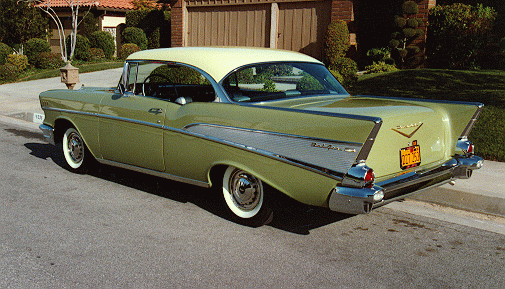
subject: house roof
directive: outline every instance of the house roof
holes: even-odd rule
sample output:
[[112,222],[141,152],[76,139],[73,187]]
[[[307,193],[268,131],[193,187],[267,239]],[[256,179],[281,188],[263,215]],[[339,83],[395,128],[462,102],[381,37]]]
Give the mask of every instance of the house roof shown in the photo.
[[[133,10],[134,8],[131,2],[133,0],[81,0],[78,4],[82,7],[87,7],[91,5],[95,5],[99,8],[120,9]],[[77,2],[74,0],[47,0],[43,2],[50,4],[48,5],[51,7],[68,7],[70,2]]]

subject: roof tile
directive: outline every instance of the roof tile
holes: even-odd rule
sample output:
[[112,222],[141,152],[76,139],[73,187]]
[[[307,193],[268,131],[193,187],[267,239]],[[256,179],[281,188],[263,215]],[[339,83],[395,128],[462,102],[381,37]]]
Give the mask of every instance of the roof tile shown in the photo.
[[[118,9],[126,9],[130,10],[134,9],[133,4],[132,6],[131,0],[80,0],[79,3],[81,7],[92,5],[97,5],[97,7],[105,8]],[[47,0],[43,2],[49,3],[49,7],[68,7],[70,2],[73,0]]]

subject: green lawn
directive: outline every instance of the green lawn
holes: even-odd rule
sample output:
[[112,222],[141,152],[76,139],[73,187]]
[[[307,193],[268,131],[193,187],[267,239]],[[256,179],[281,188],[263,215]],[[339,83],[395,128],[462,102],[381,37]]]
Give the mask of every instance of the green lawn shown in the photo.
[[415,70],[403,70],[395,72],[371,75],[364,75],[360,77],[357,84],[348,91],[354,95],[378,95],[399,97],[482,102],[485,106],[480,118],[469,137],[476,144],[476,154],[490,160],[505,161],[505,71],[465,71],[443,70],[419,69]]

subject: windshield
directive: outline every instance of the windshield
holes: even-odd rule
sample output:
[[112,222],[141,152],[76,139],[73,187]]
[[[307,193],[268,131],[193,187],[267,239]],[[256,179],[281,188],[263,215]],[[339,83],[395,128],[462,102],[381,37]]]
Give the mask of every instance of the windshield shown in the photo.
[[236,102],[256,102],[290,98],[314,95],[326,95],[330,94],[341,95],[348,95],[346,91],[330,72],[323,65],[314,63],[291,62],[281,63],[263,63],[244,67],[232,73],[223,80],[223,86],[230,98]]

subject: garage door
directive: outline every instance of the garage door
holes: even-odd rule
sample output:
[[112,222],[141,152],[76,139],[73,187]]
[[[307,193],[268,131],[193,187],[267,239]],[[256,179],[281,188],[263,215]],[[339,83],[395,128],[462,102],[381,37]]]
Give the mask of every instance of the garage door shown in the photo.
[[270,40],[270,4],[259,4],[259,5],[199,7],[188,7],[188,46],[240,46],[269,47]]
[[277,48],[295,51],[299,51],[322,60],[324,37],[331,18],[331,1],[318,1],[316,2],[303,2],[279,3],[278,34]]

